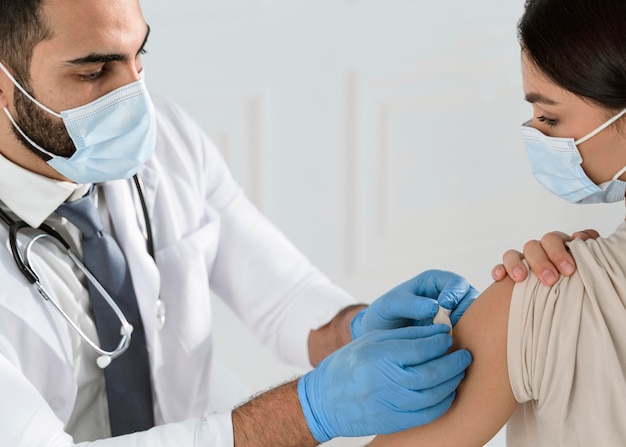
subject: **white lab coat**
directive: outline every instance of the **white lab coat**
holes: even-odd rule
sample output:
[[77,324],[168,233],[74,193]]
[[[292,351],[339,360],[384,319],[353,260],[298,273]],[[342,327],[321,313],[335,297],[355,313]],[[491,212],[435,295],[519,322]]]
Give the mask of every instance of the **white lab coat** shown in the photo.
[[[331,284],[250,204],[231,177],[221,157],[202,131],[178,108],[162,101],[157,101],[158,139],[156,154],[140,171],[155,236],[156,266],[146,251],[142,215],[128,181],[115,181],[102,186],[114,231],[129,263],[149,346],[157,427],[145,433],[84,444],[105,447],[149,446],[153,447],[232,446],[231,414],[211,415],[209,388],[212,347],[211,309],[209,287],[219,294],[262,340],[285,360],[301,366],[308,366],[307,339],[309,331],[326,323],[342,308],[354,302],[345,292]],[[62,428],[72,414],[77,388],[70,343],[70,329],[17,270],[8,246],[7,228],[0,225],[0,353],[0,445],[15,447],[71,446],[75,444]],[[157,322],[157,302],[160,298],[165,306],[165,325],[159,329]]]

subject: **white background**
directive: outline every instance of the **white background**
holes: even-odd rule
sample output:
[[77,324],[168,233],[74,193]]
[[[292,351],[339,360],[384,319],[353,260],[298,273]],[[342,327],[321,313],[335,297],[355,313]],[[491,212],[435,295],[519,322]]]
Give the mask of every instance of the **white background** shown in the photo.
[[[262,211],[329,277],[367,303],[398,283],[428,268],[456,270],[481,290],[491,283],[490,271],[507,248],[521,249],[524,242],[556,229],[568,232],[592,227],[607,236],[624,217],[623,205],[573,206],[549,195],[531,177],[518,126],[531,116],[531,107],[523,102],[516,28],[524,0],[450,0],[443,2],[419,0],[141,0],[145,15],[152,31],[144,60],[151,93],[170,96],[187,109],[220,147],[239,182]],[[255,340],[219,300],[215,299],[219,390],[238,385],[242,395],[267,388],[302,371],[281,364]],[[361,446],[364,440],[336,440],[332,445]],[[504,446],[501,433],[489,446]]]

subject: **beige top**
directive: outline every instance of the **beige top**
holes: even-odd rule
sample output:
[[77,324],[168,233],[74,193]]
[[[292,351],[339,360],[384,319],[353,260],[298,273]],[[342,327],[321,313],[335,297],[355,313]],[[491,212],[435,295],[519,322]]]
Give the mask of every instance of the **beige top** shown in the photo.
[[626,446],[626,221],[609,238],[586,241],[576,240],[568,244],[577,265],[577,273],[569,278],[563,277],[554,287],[545,287],[534,274],[514,288],[511,305],[508,332],[508,366],[510,379],[515,397],[520,404],[507,426],[508,446],[587,446]]

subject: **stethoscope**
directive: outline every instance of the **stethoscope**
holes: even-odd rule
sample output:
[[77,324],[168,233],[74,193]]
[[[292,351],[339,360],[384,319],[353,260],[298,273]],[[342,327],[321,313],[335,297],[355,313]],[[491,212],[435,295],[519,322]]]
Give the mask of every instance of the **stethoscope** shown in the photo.
[[[28,224],[21,220],[15,220],[0,208],[0,218],[9,228],[9,241],[12,254],[18,268],[26,278],[36,289],[46,302],[50,303],[69,325],[92,349],[98,353],[97,364],[102,369],[106,368],[112,360],[123,354],[129,348],[133,327],[126,319],[119,307],[100,283],[89,271],[80,259],[71,251],[70,246],[62,236],[52,227],[44,223],[39,228],[39,233],[34,236],[26,243],[20,244],[24,247],[18,246],[18,234],[24,230],[34,230]],[[121,338],[119,343],[115,349],[111,351],[104,350],[87,336],[51,296],[41,282],[39,277],[34,270],[30,261],[31,252],[34,245],[43,240],[48,240],[67,254],[77,268],[84,273],[87,279],[99,292],[114,312],[121,324],[120,334]],[[140,201],[146,229],[146,239],[148,252],[154,260],[154,246],[152,230],[144,195],[141,180],[136,174],[132,179]]]

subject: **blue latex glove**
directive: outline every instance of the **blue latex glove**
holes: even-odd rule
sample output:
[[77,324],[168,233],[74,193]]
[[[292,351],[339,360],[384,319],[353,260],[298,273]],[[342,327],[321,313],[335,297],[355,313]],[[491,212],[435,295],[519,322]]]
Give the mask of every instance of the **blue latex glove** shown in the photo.
[[298,392],[303,411],[311,433],[319,443],[337,437],[354,437],[389,433],[428,423],[438,418],[448,410],[454,398],[456,388],[464,376],[464,370],[472,361],[468,351],[460,350],[444,356],[451,344],[448,326],[440,325],[416,326],[389,330],[369,332],[341,348],[322,361],[317,368],[301,377],[298,383]]
[[450,318],[454,326],[466,310],[479,294],[464,278],[451,272],[436,270],[428,270],[397,286],[377,299],[369,306],[358,313],[351,322],[351,330],[353,339],[357,338],[369,331],[376,330],[390,329],[414,325],[432,324],[432,319],[438,311],[438,305],[452,311]]

